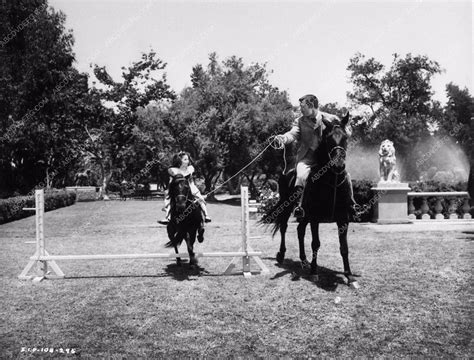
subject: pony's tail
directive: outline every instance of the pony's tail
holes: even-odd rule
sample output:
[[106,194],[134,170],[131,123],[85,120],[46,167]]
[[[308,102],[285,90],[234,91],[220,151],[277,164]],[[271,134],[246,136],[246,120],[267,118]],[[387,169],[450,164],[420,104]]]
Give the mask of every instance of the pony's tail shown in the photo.
[[165,244],[165,248],[179,247],[183,241],[183,237],[174,236],[176,237],[172,238],[174,239],[169,241]]
[[184,236],[177,231],[176,230],[171,224],[168,224],[167,233],[168,231],[168,237],[170,240],[165,245],[166,248],[176,247],[180,246],[184,239],[185,235]]

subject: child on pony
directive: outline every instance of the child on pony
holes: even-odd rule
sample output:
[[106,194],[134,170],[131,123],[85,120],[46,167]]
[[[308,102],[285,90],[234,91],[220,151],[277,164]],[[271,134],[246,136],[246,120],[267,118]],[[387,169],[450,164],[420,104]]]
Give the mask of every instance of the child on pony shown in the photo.
[[[191,191],[194,197],[196,198],[200,205],[205,217],[205,222],[211,222],[211,219],[208,214],[205,200],[200,191],[195,184],[192,175],[195,170],[189,153],[181,151],[177,154],[173,156],[172,165],[168,170],[169,175],[171,176],[170,183],[176,175],[180,174],[188,179]],[[161,224],[168,224],[170,219],[170,199],[168,193],[165,198],[165,205],[164,210],[166,211],[166,215],[165,219],[158,221]]]

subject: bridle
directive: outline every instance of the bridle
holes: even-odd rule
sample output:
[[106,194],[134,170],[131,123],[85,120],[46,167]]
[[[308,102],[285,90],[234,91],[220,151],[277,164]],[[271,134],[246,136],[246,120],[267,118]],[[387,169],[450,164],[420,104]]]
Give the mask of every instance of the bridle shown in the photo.
[[[331,166],[330,168],[333,173],[337,175],[338,175],[342,174],[345,170],[345,166],[344,165],[340,171],[336,171],[334,166],[333,166],[336,162],[338,158],[338,157],[343,156],[345,159],[347,151],[345,147],[339,145],[332,148],[327,152]],[[331,132],[332,133],[334,129],[334,128],[338,128],[342,129],[342,127],[338,125],[335,125]],[[337,151],[339,151],[339,156],[333,154]]]
[[[189,194],[191,193],[190,189],[189,191],[186,191],[186,195],[180,194],[176,195],[175,198],[178,199],[183,198],[184,196],[184,199],[186,205],[189,201]],[[179,183],[178,182],[186,181],[188,180],[184,177],[179,177],[181,178],[175,178],[174,177],[173,182]]]

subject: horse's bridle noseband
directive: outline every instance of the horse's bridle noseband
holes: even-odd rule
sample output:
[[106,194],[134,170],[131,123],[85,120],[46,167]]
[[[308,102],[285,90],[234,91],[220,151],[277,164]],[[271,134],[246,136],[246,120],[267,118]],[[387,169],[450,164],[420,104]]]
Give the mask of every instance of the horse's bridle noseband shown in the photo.
[[[178,194],[176,197],[176,198],[185,197],[185,205],[188,201],[189,193],[192,191],[188,191],[186,195],[187,196]],[[173,181],[177,182],[186,181],[188,180],[184,177],[179,177],[181,178],[175,178]]]
[[[344,147],[340,146],[337,146],[333,148],[328,152],[328,157],[329,157],[331,165],[333,165],[334,165],[337,158],[333,156],[333,152],[339,150],[341,150],[344,157],[346,156],[346,150]],[[344,172],[345,170],[345,166],[339,171],[335,171],[334,167],[332,166],[331,167],[331,171],[336,174],[338,175]]]

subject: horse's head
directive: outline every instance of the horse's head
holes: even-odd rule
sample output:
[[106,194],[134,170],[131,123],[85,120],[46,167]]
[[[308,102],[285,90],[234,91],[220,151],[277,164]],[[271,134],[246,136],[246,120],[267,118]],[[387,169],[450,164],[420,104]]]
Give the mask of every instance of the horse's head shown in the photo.
[[169,189],[169,193],[171,204],[179,211],[184,211],[187,205],[188,201],[192,200],[192,196],[188,180],[183,175],[179,174],[174,177],[170,184]]
[[339,173],[345,170],[346,154],[348,139],[351,135],[348,127],[349,121],[349,113],[346,113],[340,121],[334,119],[332,122],[322,119],[326,127],[323,133],[323,137],[321,145],[322,156],[326,159],[325,163],[328,163],[333,171]]

